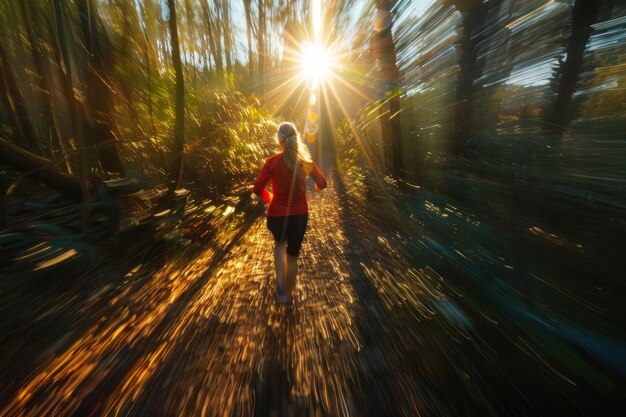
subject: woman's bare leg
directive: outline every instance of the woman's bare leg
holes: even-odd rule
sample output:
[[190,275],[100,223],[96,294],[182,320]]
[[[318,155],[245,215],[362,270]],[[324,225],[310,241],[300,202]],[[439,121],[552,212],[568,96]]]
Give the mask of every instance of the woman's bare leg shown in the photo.
[[291,296],[295,288],[298,269],[297,263],[298,257],[296,256],[287,255],[286,270],[286,293]]
[[286,245],[284,241],[283,242],[275,241],[274,253],[275,269],[278,288],[286,288],[285,270],[286,272]]

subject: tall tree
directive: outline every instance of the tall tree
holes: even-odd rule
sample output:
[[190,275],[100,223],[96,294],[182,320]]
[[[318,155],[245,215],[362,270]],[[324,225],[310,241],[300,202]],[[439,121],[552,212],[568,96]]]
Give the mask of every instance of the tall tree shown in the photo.
[[459,72],[457,83],[454,111],[454,119],[453,138],[455,155],[462,153],[473,134],[472,114],[475,91],[474,83],[481,71],[481,62],[478,58],[478,47],[481,31],[486,14],[486,8],[481,0],[446,0],[454,5],[461,14],[462,22],[462,31],[459,36],[457,44]]
[[55,162],[27,151],[18,146],[0,138],[0,164],[12,167],[19,172],[27,173],[30,178],[38,180],[56,190],[61,192],[67,197],[80,201],[82,194],[81,182],[79,178],[64,172],[60,170]]
[[207,1],[201,1],[201,6],[204,20],[209,40],[210,47],[215,64],[215,70],[220,74],[223,70],[223,61],[221,53],[221,45],[220,38],[216,39],[216,35],[214,33],[214,28],[208,3]]
[[107,83],[108,79],[105,69],[105,53],[103,49],[103,40],[99,25],[97,2],[93,0],[77,0],[77,6],[79,13],[83,32],[88,65],[85,76],[86,84],[86,96],[89,109],[91,113],[87,119],[90,135],[97,147],[99,160],[104,170],[124,175],[125,171],[116,146],[116,141],[113,131],[111,112],[112,99],[110,87]]
[[250,1],[244,1],[245,14],[246,22],[247,42],[248,50],[248,67],[249,75],[252,76],[253,72],[253,61],[252,38],[252,23],[251,12]]
[[266,39],[266,9],[264,4],[264,0],[258,0],[258,20],[257,35],[258,57],[258,65],[259,87],[259,95],[263,98],[265,87],[265,77]]
[[571,32],[566,52],[567,56],[565,60],[562,64],[556,81],[557,85],[556,97],[552,107],[548,115],[548,120],[551,131],[558,133],[562,131],[567,123],[568,115],[568,108],[575,90],[576,84],[580,71],[587,42],[592,32],[592,24],[596,21],[602,1],[600,0],[576,0],[572,9]]
[[221,72],[222,64],[222,57],[220,56],[218,57],[216,52],[217,48],[213,31],[213,24],[211,21],[211,14],[208,3],[205,1],[201,1],[200,6],[202,9],[202,17],[204,18],[204,22],[209,40],[209,48],[211,52],[210,56],[212,56],[215,63],[215,69]]
[[226,68],[228,72],[232,72],[232,31],[230,21],[230,2],[222,0],[222,21],[223,25],[224,47],[226,63]]
[[142,14],[146,20],[142,28],[143,32],[143,54],[145,70],[145,80],[147,88],[148,109],[150,120],[151,133],[150,135],[152,139],[156,139],[157,133],[154,117],[153,100],[153,73],[154,61],[156,60],[153,46],[150,42],[148,32],[148,24],[147,20],[148,18],[147,9],[145,3],[140,3],[141,11]]
[[377,11],[375,29],[372,40],[372,51],[374,56],[378,61],[383,88],[386,95],[386,108],[381,107],[381,114],[383,130],[383,144],[386,167],[391,174],[397,178],[404,178],[402,147],[402,134],[400,116],[400,97],[399,93],[400,81],[400,73],[397,63],[396,49],[392,31],[393,24],[392,9],[394,4],[394,0],[376,0]]
[[43,126],[43,131],[40,135],[42,139],[49,135],[53,143],[60,148],[64,148],[57,130],[54,126],[50,83],[47,65],[47,60],[42,52],[40,45],[40,40],[35,29],[40,22],[38,8],[33,6],[32,2],[20,2],[20,8],[24,22],[29,45],[32,53],[34,68],[34,73],[37,79],[37,95],[38,113],[42,116]]
[[183,9],[185,12],[185,19],[184,23],[181,23],[181,27],[186,28],[181,35],[182,40],[181,45],[182,55],[187,57],[191,62],[189,69],[190,77],[193,89],[197,89],[198,69],[199,66],[197,60],[201,54],[198,53],[197,46],[199,41],[198,37],[200,32],[196,28],[195,9],[196,3],[191,0],[184,0]]
[[168,172],[174,188],[178,187],[182,172],[184,145],[184,122],[185,114],[184,83],[180,53],[177,24],[175,0],[168,0],[170,37],[172,54],[172,60],[175,73],[175,119],[171,160]]
[[481,70],[479,77],[482,81],[479,91],[475,91],[475,95],[472,101],[476,102],[472,122],[472,128],[474,132],[479,133],[494,128],[498,121],[498,112],[503,98],[497,95],[498,88],[502,86],[504,80],[508,80],[518,58],[516,52],[520,47],[509,24],[516,19],[514,12],[516,4],[512,1],[503,1],[496,4],[485,17],[483,33],[481,36],[485,43],[482,49],[489,52],[489,59],[485,59],[478,64]]
[[0,39],[0,94],[2,94],[4,99],[4,104],[11,116],[10,118],[13,126],[17,134],[29,147],[32,151],[39,152],[39,146],[34,128],[31,123],[23,93],[19,87],[13,67],[7,56],[2,39]]
[[216,62],[216,68],[217,72],[221,74],[223,72],[224,66],[223,43],[222,42],[223,30],[220,30],[219,25],[221,22],[221,6],[218,0],[215,0],[213,4],[214,15],[217,17],[215,19],[211,18],[209,21],[214,30],[213,35],[215,38],[215,42],[214,46]]
[[81,220],[83,230],[86,230],[88,219],[88,210],[87,206],[88,198],[88,183],[89,165],[85,153],[84,124],[85,116],[84,118],[83,106],[79,105],[74,94],[72,75],[72,65],[70,61],[62,9],[61,6],[61,0],[53,0],[53,5],[57,46],[55,54],[61,71],[62,86],[64,95],[67,101],[73,135],[78,149],[78,169],[82,201]]
[[135,126],[140,125],[138,113],[135,104],[135,84],[138,74],[134,68],[136,60],[134,54],[136,46],[135,43],[135,37],[139,30],[137,11],[135,5],[125,0],[115,0],[114,4],[118,11],[121,22],[120,29],[118,32],[118,40],[117,49],[118,53],[114,54],[115,60],[115,67],[121,69],[114,73],[126,101],[130,119]]

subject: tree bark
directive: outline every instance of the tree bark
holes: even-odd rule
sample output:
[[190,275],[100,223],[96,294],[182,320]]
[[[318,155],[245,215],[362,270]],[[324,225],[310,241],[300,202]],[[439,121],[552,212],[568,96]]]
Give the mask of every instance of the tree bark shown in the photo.
[[265,28],[266,23],[265,8],[263,0],[258,0],[258,12],[259,18],[257,34],[258,56],[259,95],[262,100],[265,88]]
[[137,12],[135,6],[125,0],[116,0],[116,7],[119,8],[122,14],[122,35],[119,39],[119,54],[115,54],[116,63],[125,68],[125,74],[121,76],[117,84],[121,89],[125,98],[130,119],[132,124],[136,126],[140,126],[140,119],[135,104],[135,98],[133,92],[135,74],[133,73],[134,67],[134,56],[133,37],[135,32],[139,29]]
[[215,64],[215,70],[220,74],[223,70],[223,63],[221,55],[221,48],[219,51],[217,46],[220,40],[216,40],[213,31],[213,26],[208,5],[206,1],[201,1],[201,5],[208,35],[210,47]]
[[232,72],[232,31],[230,22],[230,18],[229,1],[222,0],[222,12],[223,22],[224,46],[226,62],[226,68],[228,72]]
[[64,194],[65,196],[74,200],[80,201],[82,194],[81,181],[78,177],[65,173],[56,166],[55,162],[39,156],[25,150],[5,140],[0,138],[0,164],[8,166],[19,172],[25,173],[29,173],[28,177],[38,180],[56,190]]
[[253,62],[252,39],[252,26],[250,1],[244,1],[245,14],[246,20],[247,40],[248,50],[248,70],[251,78],[253,74]]
[[11,64],[8,60],[1,38],[0,40],[0,67],[1,87],[0,94],[4,94],[6,110],[11,113],[11,122],[17,134],[27,145],[32,150],[36,152],[40,152],[40,150],[35,131],[30,121],[23,94],[19,88],[15,74]]
[[84,36],[88,67],[86,73],[86,97],[91,113],[87,120],[90,135],[96,145],[98,152],[98,156],[104,170],[117,173],[123,176],[125,172],[121,159],[116,146],[110,109],[112,101],[110,88],[107,84],[107,79],[103,59],[102,41],[97,16],[97,3],[93,0],[77,0],[77,4]]
[[579,75],[587,42],[592,32],[592,24],[596,21],[601,4],[601,0],[577,0],[574,5],[572,12],[571,33],[567,48],[567,57],[562,68],[562,71],[558,80],[557,95],[549,115],[549,126],[552,131],[556,133],[561,133],[568,123],[568,109],[574,92],[576,87],[576,83]]
[[485,9],[480,0],[451,0],[462,16],[462,32],[457,43],[459,71],[454,109],[453,145],[455,154],[460,155],[465,149],[473,134],[472,113],[475,89],[474,82],[481,70],[481,66],[478,60],[478,36],[484,17]]
[[[62,94],[65,99],[67,104],[71,128],[75,143],[78,150],[80,166],[85,165],[86,161],[84,157],[84,133],[85,119],[83,107],[79,105],[74,94],[72,71],[72,66],[69,57],[69,53],[66,40],[61,7],[60,0],[54,0],[54,12],[57,48],[55,48],[55,55],[60,71],[60,77],[62,89]],[[84,171],[88,172],[88,167],[85,167]],[[82,167],[79,172],[83,172]]]
[[[54,122],[51,98],[51,91],[48,73],[44,55],[43,55],[39,44],[39,40],[32,27],[37,26],[40,21],[37,10],[32,6],[31,2],[20,2],[20,7],[25,26],[28,39],[31,48],[35,72],[39,83],[37,95],[38,103],[38,109],[43,119],[43,131],[40,137],[44,139],[49,131],[49,133],[53,142],[63,151],[64,147],[59,136]],[[54,155],[53,149],[50,149],[50,155]],[[65,152],[63,152],[65,158]]]
[[175,0],[168,0],[169,16],[169,23],[173,65],[175,72],[175,119],[173,141],[172,152],[169,173],[170,178],[172,182],[172,188],[177,188],[182,174],[184,143],[184,120],[185,114],[184,91],[184,81],[183,77],[178,36],[176,15]]
[[[215,39],[214,47],[216,62],[216,68],[217,72],[221,74],[224,69],[224,63],[222,43],[222,35],[223,31],[220,31],[218,26],[217,28],[218,30],[212,33]],[[216,0],[214,2],[214,6],[217,16],[217,20],[219,23],[221,13],[219,5]],[[213,26],[214,21],[209,19],[209,23]],[[214,24],[217,26],[217,23]]]
[[400,97],[399,93],[400,81],[400,73],[397,63],[396,49],[392,31],[393,23],[391,12],[394,3],[389,0],[376,0],[377,16],[373,38],[372,53],[378,61],[380,69],[380,76],[388,105],[381,107],[381,117],[383,137],[383,146],[386,169],[396,178],[404,178],[404,173],[402,147],[402,133],[400,117]]
[[57,43],[56,55],[62,70],[62,84],[67,102],[70,116],[70,121],[75,141],[77,145],[80,186],[80,192],[82,201],[81,220],[83,230],[86,230],[88,221],[88,183],[87,179],[89,172],[89,165],[85,154],[84,125],[85,120],[83,107],[79,106],[74,94],[71,67],[67,45],[63,20],[63,15],[60,0],[53,0],[53,7],[54,12]]

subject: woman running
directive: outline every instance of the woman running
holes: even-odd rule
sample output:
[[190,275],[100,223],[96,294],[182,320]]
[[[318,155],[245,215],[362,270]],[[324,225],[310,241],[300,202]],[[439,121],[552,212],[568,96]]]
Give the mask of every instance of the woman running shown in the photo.
[[[277,283],[277,300],[282,303],[291,302],[296,283],[297,269],[297,260],[307,226],[308,216],[308,209],[306,197],[306,176],[310,176],[315,182],[315,188],[318,192],[325,188],[327,184],[326,179],[311,158],[308,148],[301,142],[296,128],[292,123],[284,122],[279,127],[277,131],[277,139],[283,151],[267,159],[254,185],[253,192],[269,205],[267,212],[267,226],[275,239],[274,254],[275,268]],[[267,182],[271,183],[272,193],[266,188]]]

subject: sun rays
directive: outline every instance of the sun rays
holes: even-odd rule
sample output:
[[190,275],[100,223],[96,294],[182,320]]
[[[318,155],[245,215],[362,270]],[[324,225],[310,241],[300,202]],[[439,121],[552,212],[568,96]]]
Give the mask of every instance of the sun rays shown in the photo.
[[300,63],[300,74],[304,79],[309,80],[313,83],[322,81],[329,77],[335,64],[333,55],[330,50],[319,44],[306,42],[302,44],[302,49]]
[[[283,31],[284,46],[280,64],[275,72],[269,76],[273,87],[263,95],[262,101],[287,119],[292,120],[300,127],[304,140],[310,147],[314,155],[333,150],[335,146],[334,132],[344,120],[352,120],[359,111],[381,98],[380,86],[371,70],[374,58],[370,53],[368,30],[364,26],[359,33],[337,29],[327,18],[330,14],[325,11],[320,1],[312,1],[311,24],[288,23]],[[379,146],[370,143],[350,126],[364,161],[372,170],[375,182],[383,184],[383,174],[379,169],[382,164]],[[384,117],[383,111],[379,117]]]

